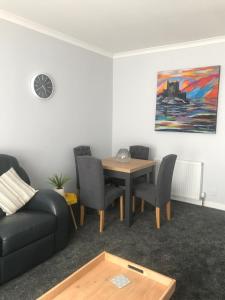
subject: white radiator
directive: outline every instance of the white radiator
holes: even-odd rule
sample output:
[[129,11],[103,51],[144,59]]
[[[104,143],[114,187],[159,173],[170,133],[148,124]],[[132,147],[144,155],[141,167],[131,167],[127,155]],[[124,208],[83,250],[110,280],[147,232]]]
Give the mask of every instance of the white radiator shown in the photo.
[[[176,160],[174,171],[172,184],[171,199],[187,202],[191,202],[195,203],[196,201],[200,202],[201,198],[202,187],[203,173],[203,162],[197,162],[180,160]],[[156,176],[158,173],[160,161],[158,161],[156,169]]]

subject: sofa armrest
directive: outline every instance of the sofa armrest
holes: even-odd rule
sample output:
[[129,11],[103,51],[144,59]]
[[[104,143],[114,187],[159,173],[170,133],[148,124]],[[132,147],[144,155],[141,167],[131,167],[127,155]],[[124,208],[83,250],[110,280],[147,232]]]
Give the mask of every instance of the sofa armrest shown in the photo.
[[63,197],[54,191],[49,189],[43,189],[38,191],[26,205],[26,209],[33,210],[37,210],[49,213],[54,215],[57,216],[64,210],[67,205]]
[[49,190],[39,190],[27,204],[26,207],[27,210],[33,210],[42,211],[51,214],[55,216],[57,221],[57,226],[55,236],[55,242],[56,242],[55,246],[57,251],[65,247],[66,243],[68,242],[69,234],[69,211],[68,206],[64,198],[53,190]]

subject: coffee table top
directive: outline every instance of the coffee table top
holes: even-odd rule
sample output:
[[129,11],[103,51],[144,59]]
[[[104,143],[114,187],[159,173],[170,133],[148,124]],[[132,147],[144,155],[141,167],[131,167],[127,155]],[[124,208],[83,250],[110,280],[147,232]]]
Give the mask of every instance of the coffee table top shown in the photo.
[[[175,280],[126,260],[110,254],[106,252],[103,252],[78,270],[38,299],[39,300],[66,300],[70,299],[79,300],[129,300],[169,300],[175,289],[176,280]],[[114,284],[112,279],[118,276],[127,278],[129,282],[124,287],[120,288]]]

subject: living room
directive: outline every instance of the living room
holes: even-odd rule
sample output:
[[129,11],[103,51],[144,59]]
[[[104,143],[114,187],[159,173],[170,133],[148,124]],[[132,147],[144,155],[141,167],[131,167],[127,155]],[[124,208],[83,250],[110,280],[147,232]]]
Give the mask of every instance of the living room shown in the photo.
[[[170,4],[161,1],[159,10],[157,1],[104,1],[62,1],[42,3],[33,3],[23,0],[18,2],[1,1],[0,19],[1,65],[1,108],[0,112],[1,144],[1,154],[13,155],[29,176],[33,189],[51,189],[48,180],[54,173],[64,174],[70,178],[65,188],[67,192],[76,192],[76,173],[73,149],[79,145],[91,145],[92,156],[102,159],[116,155],[119,149],[127,148],[131,145],[144,145],[150,147],[152,160],[161,160],[165,155],[174,153],[180,161],[202,162],[203,166],[201,187],[202,199],[183,202],[172,201],[172,221],[167,223],[163,218],[160,230],[155,229],[155,213],[148,206],[143,214],[136,212],[133,225],[129,227],[119,221],[117,208],[113,207],[106,213],[104,233],[98,233],[98,214],[89,214],[84,226],[75,231],[71,230],[68,245],[56,254],[35,267],[0,285],[0,299],[36,299],[102,252],[106,251],[177,280],[176,289],[171,299],[224,299],[224,242],[225,208],[223,175],[225,167],[223,159],[225,126],[224,122],[225,110],[222,103],[224,91],[223,76],[225,41],[224,23],[225,5],[222,1],[193,1],[188,5],[175,0]],[[158,72],[172,70],[201,68],[210,66],[220,66],[220,73],[216,133],[167,132],[155,130],[157,79]],[[49,99],[42,99],[35,94],[32,85],[34,77],[43,73],[49,75],[53,84],[53,90]]]

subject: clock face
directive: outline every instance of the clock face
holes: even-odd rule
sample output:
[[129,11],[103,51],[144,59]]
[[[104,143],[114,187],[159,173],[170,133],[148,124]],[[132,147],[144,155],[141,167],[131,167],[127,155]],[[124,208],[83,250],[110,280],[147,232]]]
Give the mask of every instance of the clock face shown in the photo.
[[32,85],[35,94],[39,97],[45,99],[50,97],[53,91],[53,85],[51,79],[45,74],[40,74],[34,77]]

